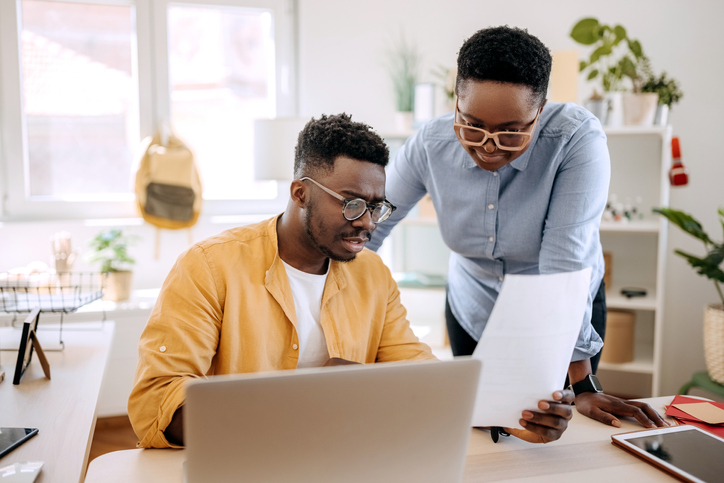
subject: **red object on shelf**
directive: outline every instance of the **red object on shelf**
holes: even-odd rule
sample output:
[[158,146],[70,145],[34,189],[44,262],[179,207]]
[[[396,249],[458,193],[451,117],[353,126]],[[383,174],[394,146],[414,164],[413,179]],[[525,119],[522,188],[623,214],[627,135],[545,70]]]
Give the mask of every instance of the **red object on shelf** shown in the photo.
[[684,186],[688,184],[688,170],[681,161],[681,154],[679,138],[674,136],[672,139],[672,157],[673,159],[672,166],[669,172],[670,185],[674,186]]

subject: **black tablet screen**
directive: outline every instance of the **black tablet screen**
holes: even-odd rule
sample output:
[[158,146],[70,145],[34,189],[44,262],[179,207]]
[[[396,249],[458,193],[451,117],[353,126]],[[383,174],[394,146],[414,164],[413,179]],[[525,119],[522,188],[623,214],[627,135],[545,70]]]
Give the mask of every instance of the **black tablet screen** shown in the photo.
[[0,459],[5,455],[37,433],[39,429],[31,428],[0,428]]
[[694,476],[706,482],[724,482],[724,442],[697,431],[681,431],[657,435],[645,436],[627,439],[629,442],[653,456]]

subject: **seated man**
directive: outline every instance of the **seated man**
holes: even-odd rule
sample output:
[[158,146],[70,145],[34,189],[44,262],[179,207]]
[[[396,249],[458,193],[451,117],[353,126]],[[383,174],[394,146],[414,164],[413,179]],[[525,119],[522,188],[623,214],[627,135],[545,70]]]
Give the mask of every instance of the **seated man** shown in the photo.
[[[353,122],[348,114],[311,119],[299,135],[289,202],[285,213],[258,224],[232,229],[197,244],[180,256],[167,278],[139,343],[139,362],[128,408],[130,419],[143,447],[177,447],[183,444],[182,416],[186,381],[211,375],[244,373],[331,365],[341,360],[356,363],[435,359],[429,347],[417,340],[409,326],[396,284],[377,254],[364,248],[377,224],[384,221],[395,208],[385,199],[385,168],[390,154],[382,139],[364,124]],[[551,401],[541,401],[541,412],[523,412],[529,439],[543,441],[558,440],[571,416],[572,391],[557,391]]]

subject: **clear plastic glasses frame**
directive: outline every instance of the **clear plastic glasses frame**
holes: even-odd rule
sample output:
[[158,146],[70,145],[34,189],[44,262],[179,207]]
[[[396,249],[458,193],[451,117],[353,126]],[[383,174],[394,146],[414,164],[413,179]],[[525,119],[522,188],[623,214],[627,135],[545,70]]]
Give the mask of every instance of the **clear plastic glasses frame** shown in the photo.
[[[527,132],[512,132],[502,131],[491,133],[481,128],[466,125],[458,122],[457,118],[458,110],[458,101],[456,100],[454,119],[454,128],[457,138],[463,145],[476,147],[483,146],[489,139],[493,139],[496,146],[501,150],[514,152],[523,150],[528,146],[536,123],[539,117],[541,111],[539,109],[534,120],[530,123],[533,127]],[[464,138],[464,131],[472,132],[478,135],[482,134],[484,138],[480,141],[472,141]],[[502,136],[502,140],[520,137],[522,144],[519,146],[509,146],[500,141]]]

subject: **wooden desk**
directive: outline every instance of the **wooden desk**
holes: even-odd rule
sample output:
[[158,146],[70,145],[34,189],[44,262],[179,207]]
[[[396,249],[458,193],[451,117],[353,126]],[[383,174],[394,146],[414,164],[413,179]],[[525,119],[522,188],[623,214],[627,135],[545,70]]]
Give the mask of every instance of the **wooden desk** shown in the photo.
[[[512,437],[502,438],[497,444],[493,443],[487,431],[473,429],[468,450],[464,481],[471,482],[503,481],[514,482],[565,482],[578,483],[627,481],[646,482],[677,481],[665,473],[612,445],[610,435],[640,429],[639,424],[624,420],[621,428],[609,427],[574,412],[574,416],[567,430],[559,441],[545,445],[530,444]],[[179,483],[183,481],[184,450],[153,449],[120,451],[106,454],[90,462],[86,483],[132,482]],[[663,415],[664,405],[670,402],[673,396],[644,399]]]
[[[19,385],[15,386],[12,382],[17,355],[17,351],[2,351],[0,359],[7,378],[0,385],[0,427],[33,427],[39,429],[39,433],[19,447],[0,459],[0,467],[23,461],[43,461],[44,465],[36,481],[40,483],[57,482],[79,482],[83,480],[96,420],[96,405],[114,331],[114,322],[96,323],[64,324],[62,335],[65,346],[64,352],[55,352],[47,350],[58,346],[58,332],[41,324],[38,335],[49,362],[52,380],[46,379],[35,355]],[[0,330],[0,343],[3,348],[16,347],[20,336],[20,329],[4,328]]]

